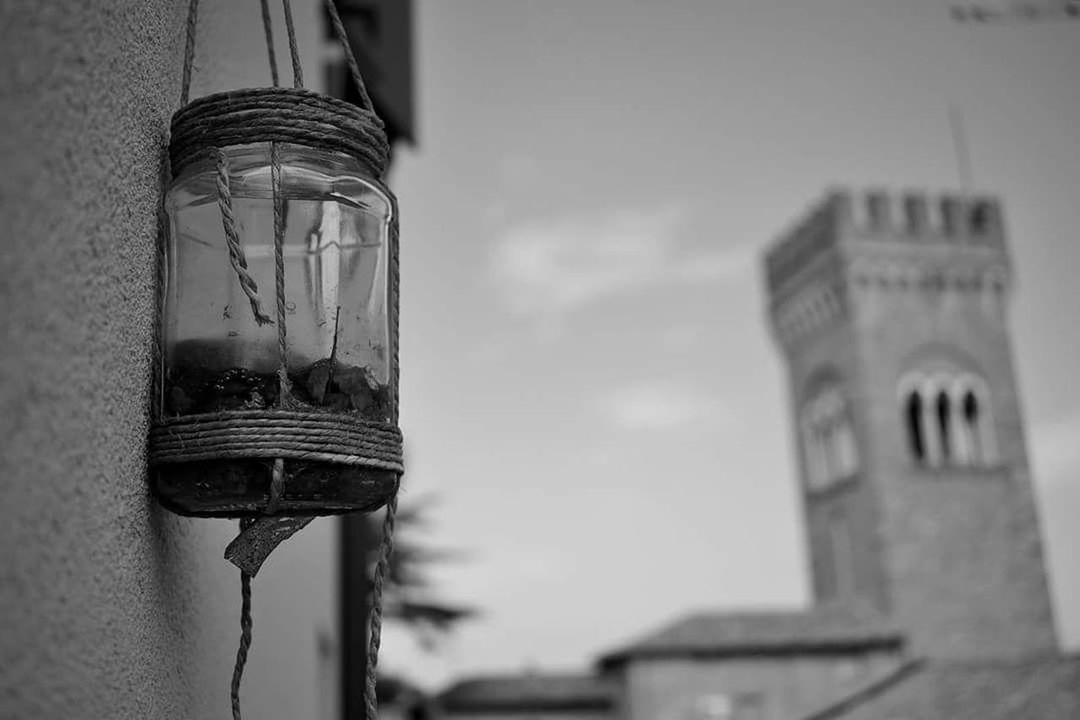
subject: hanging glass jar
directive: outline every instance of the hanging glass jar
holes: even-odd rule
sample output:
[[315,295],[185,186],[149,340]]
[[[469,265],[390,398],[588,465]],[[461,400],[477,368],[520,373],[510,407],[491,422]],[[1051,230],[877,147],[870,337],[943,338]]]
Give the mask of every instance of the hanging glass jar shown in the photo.
[[173,117],[170,157],[174,177],[164,201],[168,219],[156,426],[151,438],[152,486],[164,504],[183,515],[239,516],[268,513],[319,514],[378,509],[396,491],[401,465],[400,435],[396,426],[397,218],[395,200],[380,180],[386,161],[386,147],[357,128],[371,122],[370,114],[347,103],[302,89],[270,88],[212,95],[192,102]]

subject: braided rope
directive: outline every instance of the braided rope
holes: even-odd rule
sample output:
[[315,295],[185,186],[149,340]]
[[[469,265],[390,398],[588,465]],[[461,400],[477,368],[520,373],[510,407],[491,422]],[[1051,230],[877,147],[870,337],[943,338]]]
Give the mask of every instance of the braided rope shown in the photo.
[[270,11],[269,4],[269,0],[260,0],[261,4],[262,19],[268,53],[268,59],[271,73],[272,85],[277,86],[280,84],[275,52]]
[[226,458],[285,458],[303,461],[322,461],[403,472],[402,435],[396,425],[371,421],[345,415],[279,410],[238,410],[224,412],[182,416],[163,419],[151,429],[149,458],[150,466]]
[[[251,612],[251,587],[252,575],[242,569],[241,576],[242,607],[241,612],[241,637],[237,652],[231,686],[231,703],[233,720],[241,720],[239,693],[243,672],[252,640],[253,619]],[[268,0],[262,0],[262,17],[273,86],[277,86],[279,81]],[[284,477],[284,458],[275,458],[271,486],[271,496],[267,506],[268,510],[276,511],[283,493]],[[257,307],[249,295],[257,324],[264,325]],[[253,521],[240,520],[241,536],[250,527]],[[284,324],[279,316],[279,334],[284,334]],[[214,148],[220,153],[219,157],[224,159],[226,154],[218,148]],[[274,185],[274,198],[276,203],[278,187]],[[281,394],[284,399],[285,386],[281,385]],[[227,173],[224,188],[228,191]],[[221,186],[219,182],[219,201],[221,198]],[[230,246],[230,260],[232,255]]]
[[[377,676],[378,656],[381,644],[383,590],[394,546],[393,541],[398,500],[396,487],[386,506],[383,524],[381,542],[373,581],[371,614],[369,620],[369,642],[364,697],[368,720],[376,720],[378,711],[377,694]],[[392,426],[397,428],[399,419],[399,372],[400,253],[399,248],[399,216],[396,200],[392,197],[392,214],[389,231],[390,291],[389,310],[392,378],[391,417]]]
[[334,32],[342,46],[350,73],[358,92],[362,108],[369,111],[373,111],[373,104],[368,93],[357,62],[334,0],[326,0],[326,5]]
[[[377,563],[373,580],[371,611],[369,619],[369,641],[364,692],[364,704],[368,720],[376,720],[378,712],[377,689],[377,677],[378,655],[381,644],[383,590],[392,552],[397,506],[397,487],[386,505]],[[396,201],[391,194],[392,212],[389,237],[390,251],[390,329],[392,381],[391,418],[393,425],[397,427],[399,408],[399,359],[398,355],[400,290],[399,283],[399,222]],[[373,103],[368,93],[334,0],[325,0],[334,31],[343,48],[350,74],[358,92],[362,108],[374,115]],[[384,176],[389,160],[380,167],[378,177]]]
[[284,142],[343,153],[357,160],[375,177],[382,177],[389,161],[389,146],[382,121],[373,113],[348,103],[306,89],[288,88],[255,88],[213,94],[195,100],[174,114],[171,129],[170,156],[173,173],[178,175],[185,166],[204,157],[210,149],[264,142]]
[[396,428],[399,421],[400,395],[399,331],[400,323],[400,252],[399,229],[399,211],[396,199],[393,195],[389,195],[391,202],[391,215],[388,234],[389,254],[389,310],[391,369],[391,393],[390,420]]
[[181,106],[186,105],[189,99],[195,48],[199,0],[190,0],[186,28],[185,50],[182,73],[181,95],[180,102]]
[[368,720],[375,720],[378,715],[377,686],[377,672],[378,656],[381,644],[382,616],[382,600],[384,587],[394,546],[393,541],[398,500],[397,491],[388,500],[385,511],[380,548],[373,580],[372,594],[373,595],[369,621],[369,638],[368,657],[364,697]]
[[261,326],[273,322],[262,312],[258,297],[258,285],[248,272],[248,266],[236,226],[236,221],[232,206],[232,199],[229,175],[229,165],[226,153],[220,150],[215,150],[217,172],[216,179],[219,206],[230,262],[238,278],[241,288],[248,299],[256,322]]
[[290,0],[282,0],[284,12],[294,80],[294,87],[299,88],[303,88],[304,84],[303,79],[302,69],[299,57],[295,31]]
[[287,372],[287,342],[284,257],[285,215],[284,198],[281,188],[281,176],[282,172],[279,143],[273,142],[270,146],[271,172],[274,237],[275,287],[279,360],[278,377],[280,389],[280,403],[284,408],[291,405],[290,383]]
[[[164,327],[163,318],[167,297],[168,277],[167,260],[167,245],[169,234],[169,220],[164,191],[158,201],[157,233],[154,250],[156,291],[154,301],[151,358],[152,362],[151,373],[151,418],[155,420],[161,416],[163,396]],[[169,187],[171,181],[169,163],[161,162],[159,181],[163,189]]]
[[284,458],[278,457],[274,461],[271,477],[270,496],[263,512],[266,515],[275,515],[279,509],[281,500],[283,496],[285,479],[284,472]]
[[[242,676],[252,642],[252,634],[253,622],[251,610],[252,598],[252,576],[246,572],[241,571],[241,593],[242,597],[241,618],[241,636],[236,657],[230,690],[232,714],[234,720],[241,720],[239,692]],[[241,523],[242,530],[245,525]]]
[[[275,276],[275,291],[277,318],[277,334],[279,349],[279,366],[278,373],[280,406],[285,407],[291,406],[290,382],[288,377],[287,340],[284,269],[285,201],[281,186],[282,174],[279,143],[271,141],[270,148],[272,201],[273,209]],[[276,512],[285,489],[284,457],[277,457],[274,461],[271,479],[270,498],[264,513],[270,516]],[[283,0],[284,11],[295,85],[302,88],[302,79],[296,44],[291,8],[289,0]]]

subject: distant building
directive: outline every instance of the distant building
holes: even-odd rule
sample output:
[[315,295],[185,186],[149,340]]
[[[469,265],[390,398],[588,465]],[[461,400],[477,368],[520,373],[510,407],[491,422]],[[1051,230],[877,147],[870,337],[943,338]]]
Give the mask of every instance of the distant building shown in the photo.
[[892,196],[877,191],[859,198],[837,190],[770,248],[765,261],[772,328],[787,360],[815,605],[804,612],[704,613],[683,618],[599,658],[594,674],[545,685],[541,678],[510,677],[453,685],[440,696],[444,717],[471,720],[487,698],[502,698],[499,720],[578,717],[578,711],[552,709],[553,694],[580,695],[582,687],[602,687],[611,697],[606,717],[615,720],[956,720],[960,719],[1075,720],[1080,717],[1080,659],[1059,654],[1051,608],[1007,320],[1012,274],[1000,204],[991,198]]
[[614,716],[616,699],[620,688],[609,679],[601,676],[577,675],[558,675],[527,672],[522,674],[471,678],[455,684],[437,698],[437,707],[440,715],[453,717],[457,720],[515,720],[524,717],[534,720],[606,720]]
[[[413,46],[412,0],[337,0],[336,4],[375,111],[384,122],[391,146],[403,141],[412,144],[416,142]],[[347,66],[343,57],[327,64],[327,93],[359,105],[359,95],[348,74]],[[337,41],[328,17],[325,23],[327,43],[335,47]]]

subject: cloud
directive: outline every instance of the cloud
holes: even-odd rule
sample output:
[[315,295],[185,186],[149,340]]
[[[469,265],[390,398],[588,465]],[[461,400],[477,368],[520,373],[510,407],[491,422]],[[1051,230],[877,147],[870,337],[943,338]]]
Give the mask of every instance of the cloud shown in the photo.
[[505,152],[497,156],[493,170],[495,180],[491,184],[491,188],[497,188],[496,194],[482,207],[481,218],[486,225],[493,227],[504,222],[514,206],[524,203],[529,203],[536,193],[536,188],[541,179],[538,160],[533,154],[518,150]]
[[597,214],[526,222],[507,228],[492,246],[489,268],[510,312],[542,321],[557,320],[570,312],[608,298],[646,289],[683,284],[705,284],[749,275],[753,256],[749,248],[725,249],[702,251],[688,248],[681,238],[686,218],[683,210],[670,205],[644,209],[629,209]]
[[699,326],[687,324],[669,326],[660,330],[658,336],[658,340],[660,347],[669,352],[678,353],[688,353],[699,347],[705,337]]
[[604,405],[607,416],[618,427],[629,430],[672,430],[686,427],[692,424],[713,424],[727,421],[715,400],[704,393],[680,384],[653,382],[621,388],[607,395]]

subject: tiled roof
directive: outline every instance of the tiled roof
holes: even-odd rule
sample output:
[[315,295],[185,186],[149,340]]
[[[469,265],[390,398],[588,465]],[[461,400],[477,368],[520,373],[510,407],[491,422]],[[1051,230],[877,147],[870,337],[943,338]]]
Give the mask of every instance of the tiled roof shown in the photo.
[[822,607],[804,611],[744,612],[713,612],[694,614],[669,625],[637,641],[601,656],[599,663],[604,668],[633,658],[654,657],[714,657],[744,655],[778,655],[850,652],[878,648],[899,649],[903,642],[903,634],[880,616],[869,611],[837,607]]
[[901,671],[893,678],[846,700],[809,716],[807,720],[1080,720],[1080,657],[957,662],[931,661]]
[[446,712],[503,712],[519,710],[588,710],[605,711],[611,709],[615,695],[614,687],[602,678],[589,675],[524,673],[515,675],[499,675],[469,678],[455,683],[439,694],[435,702]]

